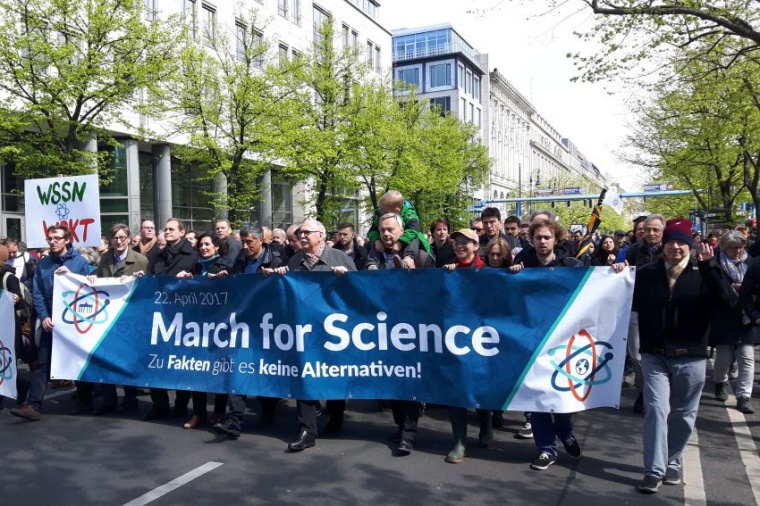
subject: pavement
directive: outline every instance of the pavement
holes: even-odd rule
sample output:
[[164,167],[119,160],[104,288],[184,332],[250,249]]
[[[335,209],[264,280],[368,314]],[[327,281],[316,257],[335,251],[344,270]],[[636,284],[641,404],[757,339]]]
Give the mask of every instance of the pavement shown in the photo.
[[[477,448],[477,416],[470,412],[470,444],[466,460],[458,465],[443,461],[453,442],[446,407],[429,406],[421,421],[414,450],[410,456],[395,457],[391,440],[395,430],[389,408],[382,411],[376,401],[349,401],[343,431],[335,436],[318,438],[316,447],[297,453],[286,452],[287,443],[295,438],[297,425],[294,400],[280,404],[273,427],[255,430],[257,402],[250,398],[244,434],[237,441],[215,434],[210,427],[184,431],[181,419],[142,422],[139,413],[127,415],[69,416],[72,389],[50,390],[41,422],[28,422],[10,415],[7,408],[0,413],[0,446],[4,460],[0,470],[0,503],[4,506],[47,505],[237,505],[434,504],[438,505],[487,504],[579,506],[612,505],[750,505],[760,501],[759,415],[744,415],[735,410],[733,396],[725,404],[714,400],[709,380],[702,397],[697,429],[685,453],[684,485],[662,487],[658,494],[646,496],[635,491],[641,477],[641,416],[631,412],[635,391],[623,388],[621,409],[596,409],[575,415],[576,434],[584,453],[576,460],[560,450],[558,462],[545,471],[532,471],[528,465],[537,455],[533,441],[513,438],[522,423],[522,413],[505,413],[504,429],[495,429],[495,439],[490,448]],[[140,396],[141,413],[148,410],[149,397]],[[320,427],[328,421],[325,415],[319,419]],[[760,398],[753,402],[760,413]]]

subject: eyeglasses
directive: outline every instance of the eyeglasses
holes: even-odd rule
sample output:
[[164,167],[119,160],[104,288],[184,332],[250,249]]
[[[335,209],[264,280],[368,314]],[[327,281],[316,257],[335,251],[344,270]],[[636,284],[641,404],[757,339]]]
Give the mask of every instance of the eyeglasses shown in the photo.
[[129,240],[129,237],[125,236],[113,236],[112,239],[113,241],[120,242],[124,242]]
[[319,231],[313,231],[299,230],[297,233],[298,236],[308,236],[315,233],[322,233]]
[[51,236],[50,236],[46,238],[47,243],[48,242],[55,242],[60,241],[66,239],[62,236],[57,237]]

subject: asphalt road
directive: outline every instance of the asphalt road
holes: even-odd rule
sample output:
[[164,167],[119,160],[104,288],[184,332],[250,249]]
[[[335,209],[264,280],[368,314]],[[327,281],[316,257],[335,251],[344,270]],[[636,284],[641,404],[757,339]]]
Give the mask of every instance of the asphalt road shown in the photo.
[[[760,501],[759,417],[736,412],[733,396],[725,405],[714,400],[709,381],[702,400],[696,433],[685,455],[685,486],[663,486],[655,496],[645,496],[634,490],[641,478],[641,416],[631,412],[635,392],[623,389],[622,408],[594,410],[575,415],[576,435],[583,448],[583,457],[575,460],[560,450],[559,462],[542,473],[527,466],[537,455],[532,440],[516,440],[513,435],[522,422],[521,413],[506,413],[504,428],[495,430],[495,441],[489,449],[477,448],[477,423],[474,411],[470,418],[470,448],[463,464],[444,463],[452,438],[446,408],[432,406],[422,418],[414,452],[407,457],[395,457],[390,439],[395,431],[390,410],[380,411],[374,401],[349,401],[344,429],[338,436],[318,438],[317,446],[299,453],[286,453],[286,444],[296,436],[295,402],[279,405],[275,426],[261,430],[254,429],[258,403],[250,400],[245,432],[239,440],[228,440],[209,429],[182,430],[182,420],[141,421],[139,415],[69,416],[71,391],[53,390],[41,422],[27,422],[10,415],[7,409],[0,413],[0,445],[3,457],[0,469],[0,503],[4,506],[45,505],[168,505],[275,504],[279,505],[366,504],[499,504],[577,506],[612,505],[749,505]],[[148,397],[139,397],[142,412],[149,407]],[[754,402],[760,413],[760,398]]]

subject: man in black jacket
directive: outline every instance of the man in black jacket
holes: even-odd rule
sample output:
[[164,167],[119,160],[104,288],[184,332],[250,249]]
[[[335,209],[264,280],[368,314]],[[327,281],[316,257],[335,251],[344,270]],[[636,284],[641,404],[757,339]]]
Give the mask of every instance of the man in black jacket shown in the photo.
[[[192,272],[198,259],[198,254],[185,237],[186,228],[183,222],[176,218],[169,218],[164,227],[164,232],[167,244],[158,254],[150,267],[151,274],[158,275],[175,276],[183,271]],[[177,391],[174,408],[169,409],[169,400],[167,391],[163,389],[151,388],[150,392],[151,400],[153,404],[149,411],[143,416],[143,420],[152,420],[169,416],[176,417],[185,416],[190,398],[190,391]]]
[[338,226],[338,232],[339,240],[334,246],[335,249],[343,251],[345,253],[353,260],[357,270],[364,270],[368,253],[366,249],[359,245],[356,236],[354,226],[349,223],[343,223]]
[[698,265],[689,254],[693,244],[690,221],[682,218],[667,221],[662,237],[664,257],[637,270],[633,299],[633,309],[639,313],[641,365],[643,373],[645,417],[643,427],[644,478],[638,488],[641,493],[655,493],[662,483],[673,485],[682,483],[682,453],[692,433],[705,380],[708,334],[712,313],[717,309],[734,304],[736,297],[713,260],[713,249],[705,242],[700,247]]

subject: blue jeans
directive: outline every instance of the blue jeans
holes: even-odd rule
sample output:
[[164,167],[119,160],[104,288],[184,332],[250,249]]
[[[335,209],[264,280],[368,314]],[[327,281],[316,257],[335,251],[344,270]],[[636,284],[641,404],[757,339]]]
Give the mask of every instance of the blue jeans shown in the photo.
[[681,470],[682,453],[692,433],[697,415],[701,393],[705,382],[706,369],[706,358],[696,357],[667,357],[654,354],[642,353],[642,368],[644,379],[644,397],[645,415],[643,427],[643,445],[644,475],[662,478],[665,474],[667,468]]
[[51,362],[52,340],[52,333],[42,329],[37,351],[38,357],[38,364],[31,376],[30,388],[27,400],[28,404],[38,411],[42,408],[43,401],[49,379]]
[[532,428],[535,444],[539,452],[548,452],[556,456],[558,447],[557,442],[557,437],[564,441],[573,435],[572,413],[560,413],[530,412],[530,421]]

